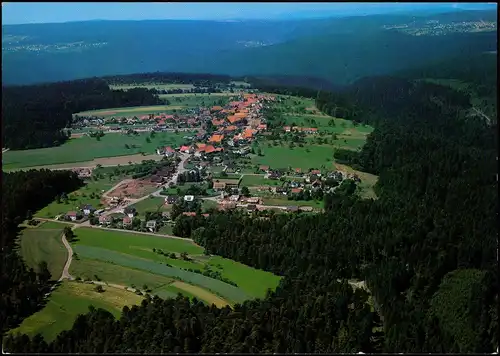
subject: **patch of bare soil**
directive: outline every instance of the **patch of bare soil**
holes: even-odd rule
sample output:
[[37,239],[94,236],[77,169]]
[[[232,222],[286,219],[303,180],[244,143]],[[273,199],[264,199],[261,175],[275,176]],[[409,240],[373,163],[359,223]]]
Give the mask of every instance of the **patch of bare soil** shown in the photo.
[[151,183],[149,179],[136,179],[131,181],[121,184],[116,188],[112,191],[106,194],[111,197],[128,198],[140,198],[151,193],[156,190],[156,183]]

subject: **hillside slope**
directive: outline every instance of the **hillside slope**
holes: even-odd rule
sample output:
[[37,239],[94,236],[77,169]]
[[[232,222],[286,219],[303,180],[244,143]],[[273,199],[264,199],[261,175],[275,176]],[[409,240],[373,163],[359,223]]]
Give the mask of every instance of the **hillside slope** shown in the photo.
[[[341,85],[367,75],[379,75],[423,64],[466,52],[474,53],[496,49],[496,32],[492,30],[492,24],[496,22],[496,11],[462,11],[453,13],[427,16],[391,15],[377,15],[315,20],[217,22],[213,21],[100,21],[48,24],[2,26],[2,46],[3,84],[26,84],[67,80],[99,76],[161,71],[169,72],[214,73],[236,75],[287,75],[320,77]],[[490,32],[475,32],[474,25],[484,24]],[[451,33],[436,35],[435,31],[440,31],[441,26],[450,29]],[[426,35],[410,35],[404,32],[417,32],[423,28]]]

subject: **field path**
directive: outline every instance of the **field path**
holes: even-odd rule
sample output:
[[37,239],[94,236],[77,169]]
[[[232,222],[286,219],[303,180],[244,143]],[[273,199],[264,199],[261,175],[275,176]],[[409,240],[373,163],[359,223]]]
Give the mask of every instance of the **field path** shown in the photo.
[[[140,198],[136,199],[129,199],[127,204],[121,206],[111,210],[105,212],[101,215],[106,216],[115,213],[119,210],[124,209],[129,206],[135,204],[148,198],[150,195],[155,196],[160,196],[159,193],[163,191],[163,187],[168,186],[170,182],[176,183],[178,175],[186,171],[184,165],[187,160],[190,156],[189,154],[180,153],[181,160],[178,165],[176,171],[168,182],[166,182],[156,191],[150,194],[148,194]],[[118,184],[124,183],[123,182]]]
[[[59,281],[61,281],[65,279],[73,280],[74,278],[70,275],[69,270],[70,265],[71,265],[73,253],[71,246],[67,240],[65,234],[63,233],[61,238],[64,245],[67,250],[68,254],[67,260],[64,267],[60,279],[59,277]],[[73,230],[76,227],[72,227]]]

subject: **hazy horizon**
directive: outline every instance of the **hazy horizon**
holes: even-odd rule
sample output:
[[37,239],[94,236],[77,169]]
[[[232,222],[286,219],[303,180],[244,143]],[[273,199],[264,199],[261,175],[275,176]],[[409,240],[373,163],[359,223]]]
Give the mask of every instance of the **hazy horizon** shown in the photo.
[[56,3],[44,2],[30,3],[8,3],[2,2],[2,25],[34,24],[108,20],[206,20],[221,21],[240,20],[277,20],[319,18],[409,12],[438,12],[458,10],[469,10],[496,9],[496,3],[271,3],[167,3]]

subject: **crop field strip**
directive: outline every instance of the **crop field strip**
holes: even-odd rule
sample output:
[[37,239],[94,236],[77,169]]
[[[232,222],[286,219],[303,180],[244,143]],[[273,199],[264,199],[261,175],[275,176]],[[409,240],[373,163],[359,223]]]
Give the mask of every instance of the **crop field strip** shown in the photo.
[[80,314],[84,314],[88,312],[88,308],[92,305],[96,308],[102,308],[111,312],[116,318],[120,317],[123,306],[139,305],[143,298],[131,292],[121,289],[112,287],[104,286],[104,293],[95,292],[95,285],[65,281],[57,289],[52,292],[45,307],[36,313],[30,316],[17,328],[8,332],[14,334],[18,332],[27,334],[31,336],[41,333],[45,340],[50,341],[54,339],[61,331],[71,329],[76,318]]
[[231,302],[240,303],[245,300],[250,299],[248,295],[240,289],[227,283],[192,272],[186,271],[176,268],[166,266],[159,263],[104,249],[90,246],[77,245],[72,248],[81,256],[87,258],[111,262],[119,265],[169,277],[202,287],[218,295]]

